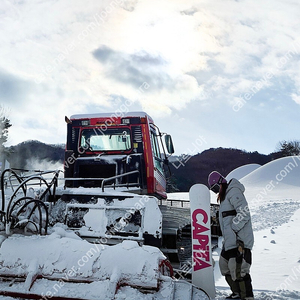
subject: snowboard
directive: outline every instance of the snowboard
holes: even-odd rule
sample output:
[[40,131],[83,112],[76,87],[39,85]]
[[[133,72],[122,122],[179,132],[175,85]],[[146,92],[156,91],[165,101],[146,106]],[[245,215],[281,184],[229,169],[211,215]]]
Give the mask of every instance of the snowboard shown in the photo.
[[215,298],[215,288],[211,241],[210,208],[210,191],[204,184],[195,184],[190,189],[189,193],[191,216],[192,244],[192,256],[193,260],[192,275],[192,283],[196,286],[204,290],[211,298]]

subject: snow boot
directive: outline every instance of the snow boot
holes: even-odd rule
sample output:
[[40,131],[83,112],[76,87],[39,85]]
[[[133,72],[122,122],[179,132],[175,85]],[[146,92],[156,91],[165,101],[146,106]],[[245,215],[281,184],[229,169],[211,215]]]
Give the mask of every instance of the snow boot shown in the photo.
[[252,282],[250,274],[246,274],[241,280],[237,280],[238,286],[239,286],[239,290],[241,297],[242,300],[254,300],[253,291],[251,282]]
[[239,294],[234,292],[235,293],[233,293],[225,298],[225,299],[229,299],[227,300],[232,299],[241,300],[240,295]]

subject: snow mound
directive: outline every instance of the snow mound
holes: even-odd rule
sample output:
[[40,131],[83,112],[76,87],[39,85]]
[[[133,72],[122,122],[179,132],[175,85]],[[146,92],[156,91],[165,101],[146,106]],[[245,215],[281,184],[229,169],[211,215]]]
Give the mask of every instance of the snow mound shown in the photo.
[[242,184],[244,184],[246,190],[245,195],[248,200],[250,207],[262,205],[261,204],[266,201],[275,201],[287,199],[300,200],[300,156],[291,156],[278,159],[270,162],[258,168],[240,180]]
[[295,186],[300,187],[300,156],[289,156],[291,157],[286,157],[275,160],[268,163],[255,170],[246,176],[241,180],[244,185],[251,185],[253,186],[269,184],[271,180],[276,184],[282,184],[291,185]]
[[262,166],[258,164],[248,164],[239,167],[230,172],[226,177],[226,178],[228,181],[232,179],[232,178],[236,178],[238,180],[242,179],[244,177],[260,167]]

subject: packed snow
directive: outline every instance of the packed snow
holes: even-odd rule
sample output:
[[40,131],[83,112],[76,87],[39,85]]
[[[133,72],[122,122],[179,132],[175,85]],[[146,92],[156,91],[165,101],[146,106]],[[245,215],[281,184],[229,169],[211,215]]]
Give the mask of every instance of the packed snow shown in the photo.
[[[247,167],[236,170],[230,174],[235,174],[245,186],[246,190],[245,194],[251,211],[255,240],[253,251],[253,262],[251,270],[255,297],[256,300],[277,300],[300,299],[300,178],[300,156],[279,159],[262,166],[253,166],[252,170],[245,172]],[[130,300],[171,299],[172,281],[165,280],[159,292],[146,294],[130,286],[122,286],[113,297],[111,291],[115,288],[115,283],[120,276],[125,276],[127,281],[138,282],[141,286],[149,281],[151,285],[156,279],[157,274],[151,267],[161,259],[161,252],[152,247],[139,247],[136,242],[126,242],[116,246],[111,246],[112,251],[108,252],[106,247],[98,251],[95,247],[95,255],[89,258],[82,270],[82,277],[89,270],[93,269],[99,261],[99,256],[108,257],[107,262],[114,251],[118,270],[106,265],[104,269],[108,273],[105,275],[100,272],[98,276],[104,278],[111,278],[100,283],[94,283],[88,286],[77,283],[75,288],[69,288],[67,284],[61,287],[71,297],[85,291],[93,296],[93,290],[103,291],[103,299]],[[46,238],[42,238],[42,243],[36,238],[27,238],[28,246],[19,250],[17,245],[9,246],[9,242],[14,244],[14,239],[1,241],[1,258],[8,266],[22,270],[19,265],[12,265],[12,261],[18,256],[26,261],[28,256],[33,258],[25,268],[33,277],[28,277],[26,284],[29,286],[37,270],[51,273],[51,267],[61,271],[64,276],[76,275],[72,271],[73,266],[89,252],[94,245],[86,243],[84,248],[76,248],[70,252],[66,251],[62,259],[55,259],[62,255],[59,250],[63,247],[71,249],[78,239],[75,235],[71,236],[62,228],[56,227],[47,239],[58,244],[50,247],[46,245]],[[218,267],[219,247],[213,252],[213,257],[216,263],[214,272],[217,296],[215,300],[224,299],[230,292],[227,284],[221,275]],[[33,287],[45,293],[48,287],[45,281],[40,280],[39,284],[35,283]],[[40,260],[39,252],[46,252],[50,261],[44,263],[44,270],[39,267],[43,264]],[[173,199],[188,199],[187,193],[177,193],[169,196]],[[133,256],[123,255],[130,249],[137,249]],[[216,194],[211,194],[212,202],[215,202]],[[205,295],[199,295],[198,299],[205,299]],[[60,265],[58,261],[63,261],[67,266]],[[187,299],[183,293],[181,299]],[[4,296],[0,299],[12,299]],[[36,249],[31,252],[27,249]],[[53,265],[48,262],[55,261]],[[144,276],[136,276],[136,273]],[[178,290],[184,290],[181,286]]]

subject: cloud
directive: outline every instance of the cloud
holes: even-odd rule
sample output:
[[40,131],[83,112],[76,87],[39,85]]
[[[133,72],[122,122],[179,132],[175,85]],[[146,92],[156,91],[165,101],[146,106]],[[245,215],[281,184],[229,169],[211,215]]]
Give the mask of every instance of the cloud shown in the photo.
[[31,84],[27,81],[19,77],[5,71],[6,70],[0,69],[0,102],[16,107],[21,104],[23,103],[24,99],[26,99],[31,89]]
[[100,62],[106,66],[105,73],[111,78],[119,82],[132,85],[135,88],[139,88],[143,82],[147,82],[151,87],[152,90],[158,90],[166,88],[170,89],[174,88],[175,83],[172,79],[163,69],[167,62],[159,56],[155,56],[143,51],[132,54],[128,54],[112,50],[112,49],[106,46],[102,46],[93,52],[94,57]]
[[[99,61],[104,68],[104,77],[116,83],[112,85],[111,94],[115,93],[115,90],[122,90],[122,96],[139,102],[142,108],[155,116],[170,115],[174,108],[179,109],[183,107],[191,101],[196,99],[203,100],[202,93],[202,89],[198,84],[193,75],[182,72],[174,75],[170,70],[170,62],[165,59],[160,55],[148,53],[144,50],[132,53],[127,53],[115,50],[105,45],[103,45],[93,52],[94,57]],[[147,89],[140,89],[143,84],[147,84]],[[131,87],[131,91],[128,91],[129,87]],[[121,83],[121,86],[116,85]]]
[[[10,119],[12,126],[9,130],[9,136],[8,145],[15,144],[25,140],[35,139],[40,141],[53,143],[60,142],[64,140],[64,124],[63,117],[78,105],[74,104],[67,99],[70,95],[65,95],[64,91],[58,86],[52,85],[48,83],[37,84],[33,81],[0,69],[0,104],[7,112],[6,116]],[[76,99],[76,91],[72,92],[73,99]]]
[[[294,72],[296,69],[297,55],[291,55],[286,63],[278,64],[279,59],[285,62],[284,57],[288,52],[294,50],[295,45],[294,43],[297,36],[296,31],[292,29],[297,19],[297,14],[291,5],[283,5],[281,1],[274,1],[277,3],[271,6],[269,1],[259,4],[259,9],[255,2],[246,0],[242,2],[222,1],[218,1],[213,4],[219,8],[214,10],[210,1],[204,1],[200,4],[194,4],[195,9],[199,10],[193,15],[194,21],[198,23],[199,32],[208,30],[215,40],[215,50],[211,47],[205,44],[202,46],[204,54],[208,57],[207,62],[208,68],[203,72],[201,69],[197,70],[195,75],[198,81],[202,81],[206,82],[207,88],[211,88],[210,81],[213,81],[213,77],[224,78],[228,84],[223,84],[223,91],[228,91],[228,97],[236,96],[243,91],[237,90],[235,94],[232,88],[232,81],[237,87],[242,85],[238,82],[253,81],[259,81],[265,76],[267,72],[274,72],[279,77],[284,77],[288,76],[291,81],[294,80]],[[283,22],[274,22],[275,19]],[[231,6],[229,10],[225,7]]]
[[182,16],[183,15],[187,15],[192,16],[198,11],[195,7],[191,7],[191,8],[181,11]]
[[300,105],[300,95],[294,93],[292,94],[291,95],[292,99],[298,104]]
[[122,2],[121,1],[120,5],[123,9],[130,12],[134,11],[135,8],[138,2],[138,0],[127,0]]

